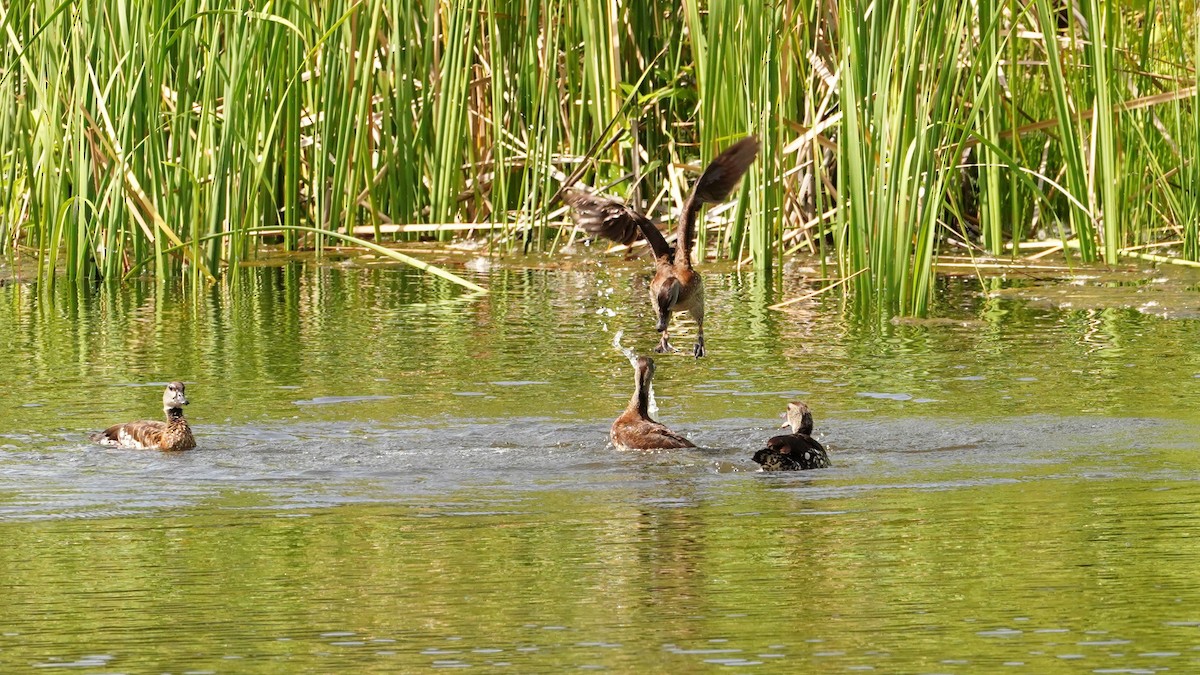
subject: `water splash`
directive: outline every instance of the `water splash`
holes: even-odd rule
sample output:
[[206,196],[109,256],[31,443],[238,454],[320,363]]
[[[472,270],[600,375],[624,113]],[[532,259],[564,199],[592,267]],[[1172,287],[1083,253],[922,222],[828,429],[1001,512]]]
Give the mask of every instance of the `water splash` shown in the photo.
[[623,329],[619,329],[615,334],[613,338],[613,345],[616,349],[624,354],[629,361],[631,366],[636,366],[637,355],[634,351],[621,345],[621,340],[623,336]]
[[[621,345],[621,339],[623,335],[623,329],[619,329],[615,334],[613,340],[613,346],[619,351],[624,354],[629,361],[631,366],[636,369],[636,363],[638,356],[632,349],[625,347]],[[650,386],[649,397],[648,412],[651,415],[657,414],[658,409],[654,393],[653,382]]]

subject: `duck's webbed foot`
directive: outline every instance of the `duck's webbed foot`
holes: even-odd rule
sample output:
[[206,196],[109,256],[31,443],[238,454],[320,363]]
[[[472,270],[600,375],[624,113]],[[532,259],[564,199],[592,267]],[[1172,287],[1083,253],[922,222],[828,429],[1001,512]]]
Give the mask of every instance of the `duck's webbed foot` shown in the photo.
[[702,337],[697,340],[694,346],[694,357],[699,358],[705,356],[706,352],[703,339]]
[[653,350],[657,353],[674,353],[679,351],[668,342],[668,333],[664,331],[662,334],[659,345]]

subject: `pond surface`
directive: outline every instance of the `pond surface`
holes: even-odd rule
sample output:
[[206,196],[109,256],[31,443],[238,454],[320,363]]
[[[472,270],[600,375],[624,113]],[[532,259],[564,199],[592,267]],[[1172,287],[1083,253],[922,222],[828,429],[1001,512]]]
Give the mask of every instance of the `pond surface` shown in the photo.
[[[708,357],[657,356],[657,416],[701,447],[676,453],[620,453],[607,446],[607,428],[629,398],[634,373],[612,339],[645,353],[656,343],[643,265],[583,258],[554,269],[496,268],[473,276],[493,292],[480,298],[402,267],[294,262],[251,268],[198,296],[152,282],[88,291],[13,283],[0,287],[0,506],[0,670],[67,669],[76,672],[397,672],[441,666],[542,673],[576,669],[655,671],[1147,673],[1200,667],[1200,321],[1148,314],[1146,295],[1167,286],[1172,307],[1200,307],[1196,281],[1179,272],[1144,272],[1125,279],[1057,283],[944,280],[934,322],[861,323],[828,297],[772,312],[767,306],[810,289],[795,269],[775,292],[748,272],[717,268],[706,275]],[[199,449],[179,455],[91,446],[86,434],[115,422],[159,417],[162,384],[184,379]],[[808,400],[835,467],[796,474],[759,474],[749,457],[775,429],[788,399]],[[1081,302],[1079,287],[1129,296],[1130,303]],[[673,340],[689,348],[693,333],[686,325]],[[1073,288],[1071,302],[1054,301],[1060,288]]]

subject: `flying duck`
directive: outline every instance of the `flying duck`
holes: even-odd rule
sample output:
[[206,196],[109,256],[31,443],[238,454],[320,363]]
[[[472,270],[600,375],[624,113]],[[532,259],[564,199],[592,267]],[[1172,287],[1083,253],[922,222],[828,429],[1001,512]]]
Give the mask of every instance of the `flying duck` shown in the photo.
[[673,312],[688,312],[697,323],[698,331],[693,353],[697,358],[705,355],[703,324],[704,314],[703,284],[700,275],[694,270],[691,255],[699,213],[703,205],[721,203],[727,199],[757,154],[760,141],[754,136],[748,136],[728,148],[709,163],[685,200],[681,219],[678,224],[676,246],[671,248],[663,235],[647,217],[620,202],[574,189],[564,192],[564,201],[570,206],[577,225],[589,233],[598,234],[621,244],[630,245],[640,237],[646,239],[655,257],[655,273],[650,285],[650,298],[657,317],[656,330],[662,334],[655,351],[661,353],[677,351],[668,341],[668,325]]

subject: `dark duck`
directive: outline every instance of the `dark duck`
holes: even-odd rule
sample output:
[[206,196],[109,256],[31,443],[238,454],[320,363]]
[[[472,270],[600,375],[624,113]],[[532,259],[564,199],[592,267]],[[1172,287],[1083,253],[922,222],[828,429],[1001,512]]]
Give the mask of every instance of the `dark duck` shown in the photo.
[[564,193],[564,201],[570,205],[577,225],[589,233],[600,235],[622,244],[630,245],[640,237],[648,242],[655,258],[655,273],[650,285],[650,296],[657,318],[656,330],[662,334],[656,353],[677,351],[668,341],[668,325],[673,312],[688,312],[697,324],[697,340],[692,351],[697,358],[705,355],[703,323],[704,317],[704,299],[702,278],[693,268],[691,256],[698,217],[703,204],[719,204],[728,198],[757,154],[760,145],[756,137],[749,136],[732,145],[710,162],[685,200],[682,215],[677,227],[676,247],[670,246],[663,235],[648,218],[622,203],[574,189]]
[[757,451],[752,458],[754,462],[760,464],[763,471],[794,471],[829,467],[830,463],[825,449],[819,442],[812,438],[813,420],[809,407],[804,402],[790,402],[787,407],[785,427],[789,425],[794,433],[772,437],[768,440],[766,448]]
[[183,413],[182,406],[189,404],[185,395],[185,385],[181,382],[172,382],[167,385],[163,397],[163,404],[166,421],[137,421],[114,425],[103,431],[92,436],[92,440],[103,445],[132,449],[154,449],[166,451],[181,451],[193,449],[196,445],[193,435]]
[[621,450],[648,450],[690,448],[696,447],[689,440],[649,417],[650,388],[655,368],[653,360],[647,357],[638,357],[635,362],[635,386],[634,393],[626,409],[612,424],[610,437],[615,447]]

